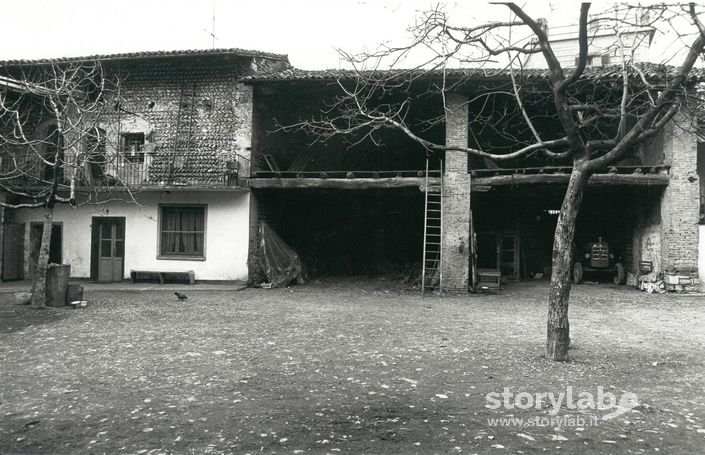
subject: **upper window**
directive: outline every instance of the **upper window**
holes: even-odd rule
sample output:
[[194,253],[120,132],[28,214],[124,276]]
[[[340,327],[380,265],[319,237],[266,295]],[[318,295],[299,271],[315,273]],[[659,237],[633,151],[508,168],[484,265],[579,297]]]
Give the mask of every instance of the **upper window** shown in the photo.
[[[589,54],[586,59],[586,66],[596,66],[598,67],[608,65],[611,63],[610,54]],[[575,66],[579,65],[578,64],[579,58],[577,55],[575,58]]]
[[144,133],[126,133],[121,136],[123,153],[128,161],[137,162],[144,162],[144,153],[145,137]]
[[201,259],[205,258],[205,206],[160,206],[160,257],[188,258]]

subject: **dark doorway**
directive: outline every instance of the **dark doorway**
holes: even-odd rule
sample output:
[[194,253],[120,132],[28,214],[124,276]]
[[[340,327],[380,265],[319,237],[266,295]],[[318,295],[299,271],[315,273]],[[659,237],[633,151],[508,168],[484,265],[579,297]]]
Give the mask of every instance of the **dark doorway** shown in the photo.
[[3,258],[2,279],[5,281],[16,280],[20,280],[24,278],[24,224],[4,224],[3,251]]
[[[43,223],[31,223],[30,228],[30,250],[29,277],[33,279],[41,245],[41,240],[43,233]],[[54,223],[52,227],[50,248],[49,255],[49,263],[62,264],[62,223]]]
[[122,281],[124,274],[125,230],[125,217],[93,217],[92,230],[91,259],[91,279],[103,282],[113,282]]
[[256,193],[259,215],[300,257],[310,277],[333,276],[395,276],[408,275],[410,270],[420,270],[423,244],[424,200],[422,192],[417,188],[351,190],[260,190]]

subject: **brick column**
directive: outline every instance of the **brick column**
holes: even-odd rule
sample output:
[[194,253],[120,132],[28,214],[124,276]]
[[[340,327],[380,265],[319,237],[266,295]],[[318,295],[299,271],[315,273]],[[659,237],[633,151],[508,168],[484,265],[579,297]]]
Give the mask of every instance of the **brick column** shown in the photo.
[[[442,202],[443,220],[442,257],[441,269],[443,277],[443,291],[468,292],[470,250],[470,175],[468,171],[468,158],[466,153],[455,151],[445,151],[445,171],[443,181],[443,194],[444,198]],[[449,95],[446,99],[446,146],[454,145],[468,147],[468,115],[467,98],[456,95]]]
[[661,222],[662,266],[664,271],[674,271],[682,274],[697,273],[698,267],[699,225],[699,181],[697,171],[697,141],[695,121],[689,112],[680,112],[664,130],[663,139],[664,163],[671,166],[669,184],[664,191],[661,202]]

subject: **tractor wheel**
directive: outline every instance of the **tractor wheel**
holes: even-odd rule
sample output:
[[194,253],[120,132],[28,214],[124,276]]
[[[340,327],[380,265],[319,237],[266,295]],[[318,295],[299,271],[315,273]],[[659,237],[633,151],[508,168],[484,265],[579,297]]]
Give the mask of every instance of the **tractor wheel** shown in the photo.
[[625,283],[626,276],[625,274],[625,270],[623,264],[619,263],[615,263],[615,271],[616,271],[615,275],[613,279],[614,284],[619,285],[621,285]]
[[575,284],[581,284],[583,281],[583,267],[582,263],[578,262],[577,261],[574,265],[573,270],[573,280]]

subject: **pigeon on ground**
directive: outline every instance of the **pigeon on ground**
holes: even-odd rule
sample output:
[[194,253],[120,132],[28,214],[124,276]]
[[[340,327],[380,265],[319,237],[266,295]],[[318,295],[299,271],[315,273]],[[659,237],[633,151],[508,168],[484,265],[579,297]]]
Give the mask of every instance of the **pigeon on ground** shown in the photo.
[[174,293],[180,301],[183,301],[188,299],[188,297],[184,294],[178,292],[174,292]]

